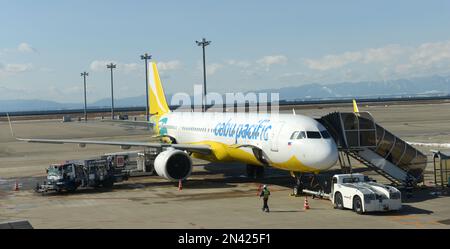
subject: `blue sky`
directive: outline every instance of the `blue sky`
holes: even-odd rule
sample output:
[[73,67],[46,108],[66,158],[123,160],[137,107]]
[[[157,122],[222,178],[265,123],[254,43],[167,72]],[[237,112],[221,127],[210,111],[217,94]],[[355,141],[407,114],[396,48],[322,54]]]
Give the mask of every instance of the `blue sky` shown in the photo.
[[241,91],[299,85],[311,83],[329,84],[346,81],[375,81],[437,74],[450,75],[450,1],[328,1],[113,1],[6,1],[0,0],[0,99],[44,99],[65,102],[80,102],[82,95],[81,71],[88,71],[88,97],[90,102],[110,96],[109,74],[104,64],[111,61],[119,63],[115,75],[116,98],[144,95],[144,65],[138,56],[148,51],[158,63],[167,93],[193,92],[192,85],[202,83],[201,50],[194,41],[205,37],[213,42],[207,49],[208,77],[208,90],[220,92]]

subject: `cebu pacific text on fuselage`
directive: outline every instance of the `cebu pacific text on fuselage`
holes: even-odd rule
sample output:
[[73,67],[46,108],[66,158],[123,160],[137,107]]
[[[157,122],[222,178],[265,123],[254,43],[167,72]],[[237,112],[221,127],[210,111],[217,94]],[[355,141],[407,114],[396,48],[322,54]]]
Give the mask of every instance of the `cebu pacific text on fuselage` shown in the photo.
[[215,126],[214,135],[220,137],[226,137],[238,139],[262,140],[267,141],[269,138],[269,131],[273,128],[269,119],[262,119],[254,123],[241,123],[237,122],[232,119],[227,120],[229,121],[223,122],[218,122]]

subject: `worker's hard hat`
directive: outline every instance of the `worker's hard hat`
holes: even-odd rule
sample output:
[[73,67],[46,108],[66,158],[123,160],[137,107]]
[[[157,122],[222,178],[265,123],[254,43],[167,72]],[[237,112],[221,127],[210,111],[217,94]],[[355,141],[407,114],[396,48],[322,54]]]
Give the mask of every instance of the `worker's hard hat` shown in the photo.
[[263,188],[267,188],[267,185],[263,185]]

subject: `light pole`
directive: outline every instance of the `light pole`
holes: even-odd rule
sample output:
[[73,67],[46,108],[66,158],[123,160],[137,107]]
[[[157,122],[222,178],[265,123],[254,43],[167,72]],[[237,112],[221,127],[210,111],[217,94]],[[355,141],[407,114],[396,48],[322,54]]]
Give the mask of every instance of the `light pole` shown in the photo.
[[202,109],[204,113],[206,110],[206,96],[207,92],[206,85],[206,73],[205,54],[205,47],[209,45],[212,42],[210,41],[206,41],[206,40],[204,37],[201,42],[197,41],[196,40],[196,44],[199,46],[202,46],[203,52],[203,72],[204,84],[203,88],[204,92],[202,98]]
[[146,83],[145,81],[146,91],[146,120],[149,121],[149,104],[148,87],[148,65],[147,60],[151,59],[153,57],[151,56],[146,53],[143,55],[141,55],[141,60],[144,60],[145,62],[145,75]]
[[87,121],[87,106],[86,89],[86,76],[90,75],[86,72],[82,72],[84,73],[81,73],[81,75],[84,79],[84,119],[86,123]]
[[107,68],[111,70],[111,99],[112,97],[111,101],[112,105],[111,103],[111,119],[114,120],[114,101],[113,84],[113,69],[117,68],[116,67],[116,64],[110,63],[111,64],[107,64]]

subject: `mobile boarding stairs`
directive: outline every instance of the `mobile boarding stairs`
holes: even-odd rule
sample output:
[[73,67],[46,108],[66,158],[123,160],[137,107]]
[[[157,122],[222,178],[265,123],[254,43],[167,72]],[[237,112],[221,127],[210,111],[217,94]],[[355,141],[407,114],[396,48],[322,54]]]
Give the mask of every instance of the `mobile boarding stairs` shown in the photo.
[[345,173],[350,173],[352,168],[351,164],[350,157],[355,159],[361,163],[389,180],[395,185],[409,187],[414,186],[423,181],[423,176],[425,168],[427,164],[427,156],[387,130],[375,122],[372,116],[367,112],[334,112],[324,116],[317,120],[325,126],[336,142],[339,150],[339,162]]

